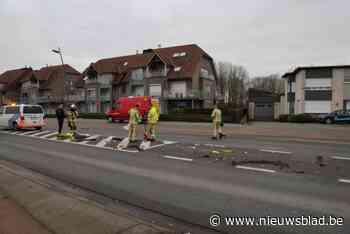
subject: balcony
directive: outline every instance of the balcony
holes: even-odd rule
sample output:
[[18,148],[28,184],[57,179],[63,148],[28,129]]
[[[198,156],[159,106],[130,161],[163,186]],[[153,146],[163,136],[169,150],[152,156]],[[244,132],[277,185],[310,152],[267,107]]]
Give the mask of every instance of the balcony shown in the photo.
[[63,97],[53,96],[39,96],[39,98],[38,96],[36,100],[37,102],[38,103],[56,103],[61,102],[63,101]]
[[74,102],[78,102],[85,101],[85,96],[81,94],[76,94],[78,95],[69,95],[66,97],[65,98],[66,101]]
[[164,94],[164,98],[169,99],[175,100],[192,99],[211,99],[211,97],[210,92],[204,91],[194,90],[190,90],[186,92],[180,92],[178,93],[169,91],[165,91]]
[[163,77],[166,76],[166,70],[161,70],[157,71],[146,71],[145,74],[145,78],[159,77]]

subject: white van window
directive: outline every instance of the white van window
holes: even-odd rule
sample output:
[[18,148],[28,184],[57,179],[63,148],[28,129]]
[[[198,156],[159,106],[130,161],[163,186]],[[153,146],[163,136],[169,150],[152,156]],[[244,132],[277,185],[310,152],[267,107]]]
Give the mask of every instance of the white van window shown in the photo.
[[11,107],[6,107],[5,112],[5,114],[19,114],[20,110],[20,107],[18,106],[13,106],[15,107],[9,106]]
[[42,114],[43,112],[42,108],[39,106],[24,106],[23,111],[24,114]]

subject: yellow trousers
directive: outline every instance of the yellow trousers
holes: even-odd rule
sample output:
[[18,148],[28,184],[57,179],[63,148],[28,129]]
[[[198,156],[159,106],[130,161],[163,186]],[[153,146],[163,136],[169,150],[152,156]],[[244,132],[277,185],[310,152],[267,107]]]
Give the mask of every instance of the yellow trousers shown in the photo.
[[129,124],[128,137],[130,141],[135,141],[136,139],[136,132],[137,124]]
[[156,124],[157,123],[149,123],[147,129],[147,136],[152,138],[153,139],[155,138]]
[[218,137],[218,134],[222,134],[221,122],[217,121],[216,121],[214,122],[213,123],[213,135],[214,137]]

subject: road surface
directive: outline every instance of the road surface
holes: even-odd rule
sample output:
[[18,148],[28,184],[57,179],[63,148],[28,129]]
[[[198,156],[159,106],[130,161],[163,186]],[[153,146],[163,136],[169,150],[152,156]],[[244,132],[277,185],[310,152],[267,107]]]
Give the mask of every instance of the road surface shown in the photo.
[[[206,136],[194,133],[181,135],[176,131],[163,134],[164,140],[180,141],[176,144],[162,145],[146,151],[138,152],[126,152],[114,151],[109,148],[87,146],[86,144],[63,142],[52,140],[52,129],[38,135],[19,132],[13,134],[9,132],[0,132],[0,159],[5,159],[66,182],[148,209],[201,227],[201,233],[216,231],[226,233],[348,233],[350,229],[349,223],[350,215],[350,183],[347,183],[348,174],[343,172],[340,178],[337,172],[324,173],[306,173],[301,174],[281,171],[268,168],[259,171],[248,165],[237,167],[226,161],[217,162],[211,158],[198,158],[191,155],[177,155],[184,149],[183,145],[214,144]],[[305,142],[293,141],[288,138],[261,136],[245,136],[239,138],[232,136],[215,144],[227,145],[239,150],[248,150],[250,154],[267,150],[263,155],[276,154],[282,158],[282,152],[290,152],[301,160],[312,161],[315,155],[321,154],[326,156],[339,155],[347,158],[350,154],[349,146],[333,139],[323,139],[324,143],[317,143],[320,139],[311,139]],[[342,226],[252,226],[225,226],[224,216],[255,217],[291,217],[312,216],[331,216],[345,219]],[[82,127],[82,131],[105,136],[112,132],[114,136],[126,135],[121,124],[109,125],[107,129],[97,127]],[[221,225],[213,228],[209,223],[209,218],[213,213],[222,215]],[[50,125],[48,129],[55,127]],[[346,159],[342,163],[347,163]]]

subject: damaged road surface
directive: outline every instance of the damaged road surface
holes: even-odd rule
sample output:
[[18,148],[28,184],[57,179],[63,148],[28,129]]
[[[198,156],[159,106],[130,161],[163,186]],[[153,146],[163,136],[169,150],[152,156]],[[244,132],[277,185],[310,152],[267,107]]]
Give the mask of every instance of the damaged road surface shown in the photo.
[[[235,148],[225,147],[207,146],[203,150],[209,154],[203,154],[202,149],[198,149],[199,145],[182,145],[191,154],[177,149],[180,155],[173,156],[192,157],[200,162],[190,161],[172,160],[159,156],[176,152],[172,151],[167,147],[175,147],[180,144],[169,145],[151,150],[143,151],[136,154],[125,152],[107,150],[75,144],[71,144],[0,134],[0,159],[10,161],[43,174],[85,189],[90,190],[108,197],[170,217],[192,226],[197,232],[190,233],[295,233],[348,233],[350,216],[350,185],[343,183],[339,183],[333,178],[323,177],[312,174],[287,173],[276,171],[276,173],[262,173],[258,171],[239,170],[232,167],[232,159],[236,157],[242,157],[237,163],[243,166],[249,166],[260,163],[280,169],[281,164],[262,163],[261,158],[268,152],[263,152],[256,158],[247,158],[250,153]],[[219,214],[223,216],[248,217],[282,217],[317,216],[330,215],[344,218],[344,224],[336,226],[227,226],[223,223],[215,227],[210,225],[209,217],[214,214]],[[289,162],[280,170],[289,170],[293,165]],[[328,165],[328,161],[319,159],[316,163]],[[328,166],[319,166],[324,169]],[[282,156],[272,155],[277,158]],[[282,155],[289,157],[293,155]]]

